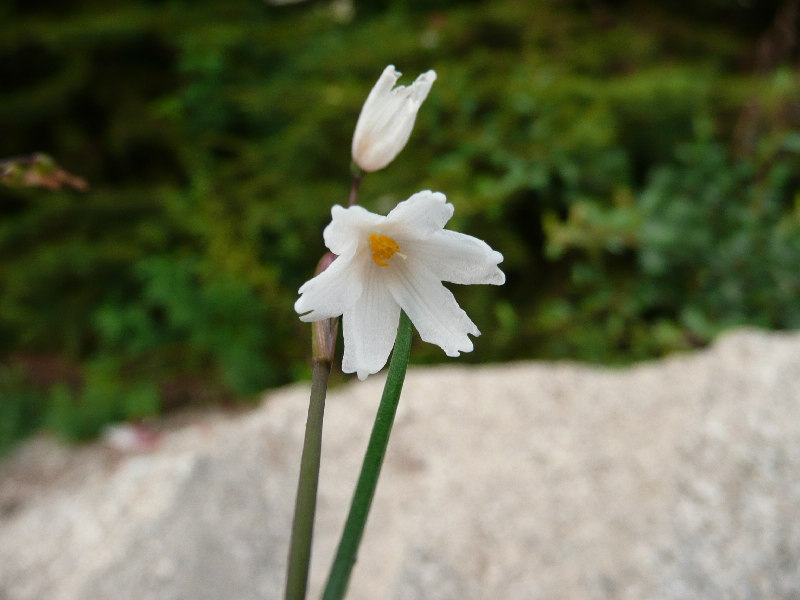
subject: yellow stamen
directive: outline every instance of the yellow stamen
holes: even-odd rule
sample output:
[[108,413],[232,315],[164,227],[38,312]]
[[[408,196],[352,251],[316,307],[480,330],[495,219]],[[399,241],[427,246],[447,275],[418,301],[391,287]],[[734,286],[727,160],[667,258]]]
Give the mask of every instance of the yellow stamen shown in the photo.
[[372,252],[372,259],[377,265],[382,267],[389,266],[388,261],[395,253],[405,258],[404,255],[399,252],[400,248],[399,244],[393,239],[385,235],[372,233],[369,237],[369,241]]

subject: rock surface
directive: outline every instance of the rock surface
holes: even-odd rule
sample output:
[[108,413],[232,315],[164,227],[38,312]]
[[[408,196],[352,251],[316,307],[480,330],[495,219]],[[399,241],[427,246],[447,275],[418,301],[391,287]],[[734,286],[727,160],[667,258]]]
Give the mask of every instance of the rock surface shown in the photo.
[[[556,363],[521,363],[502,366],[414,368],[409,374],[379,488],[348,596],[351,600],[606,599],[800,599],[800,336],[743,331],[727,335],[709,350],[617,370]],[[125,455],[98,444],[70,451],[44,439],[29,443],[0,465],[0,599],[5,600],[245,600],[282,599],[283,573],[307,401],[307,385],[296,385],[268,394],[260,409],[236,416],[212,415],[167,433],[156,450]],[[331,391],[328,401],[311,598],[318,597],[346,511],[383,381],[377,377]]]

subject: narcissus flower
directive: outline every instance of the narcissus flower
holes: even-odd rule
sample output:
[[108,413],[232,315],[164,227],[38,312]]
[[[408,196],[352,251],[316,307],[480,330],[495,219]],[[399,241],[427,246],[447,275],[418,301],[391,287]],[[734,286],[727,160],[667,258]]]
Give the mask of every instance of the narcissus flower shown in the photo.
[[393,87],[401,74],[395,70],[394,66],[390,65],[385,69],[365,101],[356,126],[352,144],[352,157],[356,164],[365,171],[370,172],[382,169],[392,161],[403,148],[409,139],[419,108],[427,96],[437,74],[432,70],[422,74],[408,87],[403,86]]
[[316,321],[343,315],[344,352],[342,370],[347,373],[355,372],[361,380],[377,372],[385,365],[394,343],[401,309],[407,314],[423,340],[440,346],[449,357],[473,350],[473,343],[467,334],[480,335],[479,330],[457,303],[452,293],[443,285],[443,281],[460,284],[504,284],[505,276],[498,266],[504,257],[477,238],[443,228],[455,210],[442,193],[422,191],[401,202],[386,216],[374,214],[359,206],[345,207],[333,206],[332,221],[323,232],[325,244],[337,257],[327,269],[303,285],[295,307],[302,321]]

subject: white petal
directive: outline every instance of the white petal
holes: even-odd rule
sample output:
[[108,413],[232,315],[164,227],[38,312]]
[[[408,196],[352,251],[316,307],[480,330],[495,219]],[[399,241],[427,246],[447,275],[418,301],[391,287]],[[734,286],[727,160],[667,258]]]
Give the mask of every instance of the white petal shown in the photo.
[[370,92],[362,108],[357,125],[357,129],[362,120],[368,120],[375,112],[378,106],[385,102],[402,73],[396,70],[394,65],[388,65],[384,70]]
[[441,230],[453,214],[454,208],[452,204],[447,203],[445,195],[439,192],[426,190],[414,194],[408,199],[398,204],[387,216],[385,222],[387,232],[393,232],[398,237],[408,239],[424,239]]
[[427,97],[431,88],[437,77],[437,75],[435,71],[431,69],[419,75],[415,80],[411,87],[412,91],[411,94],[412,98],[417,105],[420,105]]
[[356,373],[361,380],[381,370],[386,363],[394,343],[399,321],[400,308],[386,287],[380,267],[374,265],[368,267],[362,295],[354,306],[344,313],[343,322],[344,352],[342,363],[342,371],[346,373]]
[[439,280],[460,284],[483,284],[502,285],[505,281],[505,274],[496,266],[503,261],[503,256],[478,238],[450,230],[441,230],[428,238],[408,245],[405,250],[416,261],[420,261],[426,265]]
[[457,303],[452,293],[442,285],[439,279],[422,264],[413,264],[409,261],[394,261],[386,279],[387,286],[397,302],[410,318],[423,340],[440,346],[448,356],[458,356],[460,352],[470,352],[473,348],[473,344],[467,334],[480,335],[479,330]]
[[386,217],[372,213],[360,206],[352,206],[347,208],[337,205],[331,209],[332,221],[323,232],[323,238],[326,246],[335,254],[341,256],[348,256],[354,254],[359,242],[366,240],[364,233],[376,225],[385,221]]
[[356,303],[362,294],[363,286],[363,279],[362,275],[363,267],[358,257],[337,257],[325,271],[305,283],[299,288],[300,297],[294,305],[295,311],[299,314],[302,321],[310,322],[335,317],[341,315]]

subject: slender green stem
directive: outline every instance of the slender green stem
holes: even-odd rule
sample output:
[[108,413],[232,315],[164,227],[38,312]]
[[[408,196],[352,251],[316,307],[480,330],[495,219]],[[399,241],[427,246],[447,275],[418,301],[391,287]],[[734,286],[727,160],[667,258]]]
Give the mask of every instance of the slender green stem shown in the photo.
[[285,600],[304,600],[306,596],[316,503],[321,449],[323,420],[328,379],[331,369],[330,361],[314,360],[312,366],[312,382],[308,415],[301,461],[291,538]]
[[411,323],[405,313],[401,313],[397,336],[389,368],[385,385],[348,515],[323,596],[323,600],[341,600],[346,592],[351,572],[354,565],[368,515],[374,495],[394,420],[408,364],[412,336]]

